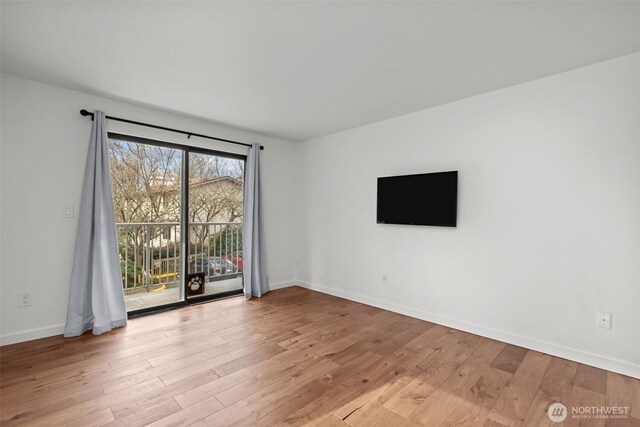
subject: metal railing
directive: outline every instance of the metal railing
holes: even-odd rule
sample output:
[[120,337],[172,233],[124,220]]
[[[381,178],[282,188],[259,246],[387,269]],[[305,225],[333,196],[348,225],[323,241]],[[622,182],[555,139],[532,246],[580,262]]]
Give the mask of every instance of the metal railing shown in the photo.
[[[181,229],[179,222],[157,222],[155,223],[116,223],[123,286],[125,290],[140,288],[150,290],[164,285],[168,287],[180,285]],[[242,224],[235,222],[199,222],[189,224],[189,235],[187,273],[204,272],[208,282],[239,276],[242,271]]]

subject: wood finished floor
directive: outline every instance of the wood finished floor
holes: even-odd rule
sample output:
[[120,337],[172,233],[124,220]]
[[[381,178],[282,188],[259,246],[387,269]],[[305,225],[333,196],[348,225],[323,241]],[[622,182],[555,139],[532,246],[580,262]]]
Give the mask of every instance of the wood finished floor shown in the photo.
[[[72,339],[54,337],[0,348],[1,364],[0,378],[1,425],[92,426],[190,426],[298,425],[349,426],[476,425],[480,426],[551,425],[546,410],[554,400],[569,405],[602,406],[631,406],[631,418],[622,420],[581,420],[585,426],[640,426],[640,381],[635,379],[316,292],[295,287],[275,291],[262,298],[247,301],[239,297],[133,319],[126,327],[98,337],[87,335]],[[577,420],[567,419],[563,425],[578,425]]]

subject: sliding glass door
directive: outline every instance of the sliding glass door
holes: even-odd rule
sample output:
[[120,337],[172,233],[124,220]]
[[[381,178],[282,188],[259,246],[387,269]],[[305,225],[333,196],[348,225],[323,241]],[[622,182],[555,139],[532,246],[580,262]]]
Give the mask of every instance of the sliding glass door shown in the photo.
[[134,314],[240,292],[242,288],[242,232],[244,157],[181,146],[118,134],[110,133],[109,148],[112,183],[123,287],[127,312]]
[[207,295],[226,294],[243,289],[242,274],[243,261],[242,254],[242,226],[243,204],[244,160],[239,158],[231,158],[213,154],[190,151],[189,156],[188,228],[189,241],[187,270],[189,275],[197,274],[201,275],[194,286],[187,286],[187,298],[197,298]]

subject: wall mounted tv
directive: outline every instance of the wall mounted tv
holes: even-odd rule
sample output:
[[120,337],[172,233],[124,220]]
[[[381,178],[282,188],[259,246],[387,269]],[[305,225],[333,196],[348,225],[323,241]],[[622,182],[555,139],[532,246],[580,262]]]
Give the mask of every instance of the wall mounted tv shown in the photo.
[[377,224],[395,224],[457,227],[457,193],[458,171],[448,171],[446,172],[430,173],[411,175],[384,177],[379,177],[377,184]]

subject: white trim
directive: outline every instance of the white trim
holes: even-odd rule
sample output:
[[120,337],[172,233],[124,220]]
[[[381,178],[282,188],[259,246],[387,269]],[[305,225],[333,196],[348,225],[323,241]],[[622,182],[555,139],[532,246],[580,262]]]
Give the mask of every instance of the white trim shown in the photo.
[[300,282],[293,280],[290,280],[281,282],[273,283],[269,283],[269,286],[270,290],[274,290],[295,286]]
[[489,328],[476,324],[447,317],[432,313],[419,309],[393,303],[333,288],[297,280],[298,285],[305,288],[380,308],[412,317],[457,329],[470,333],[526,348],[614,372],[640,379],[640,365],[629,362],[576,349],[511,333],[506,331]]
[[0,337],[0,346],[8,345],[43,338],[64,334],[64,324],[58,325],[35,329],[19,332],[7,334]]

